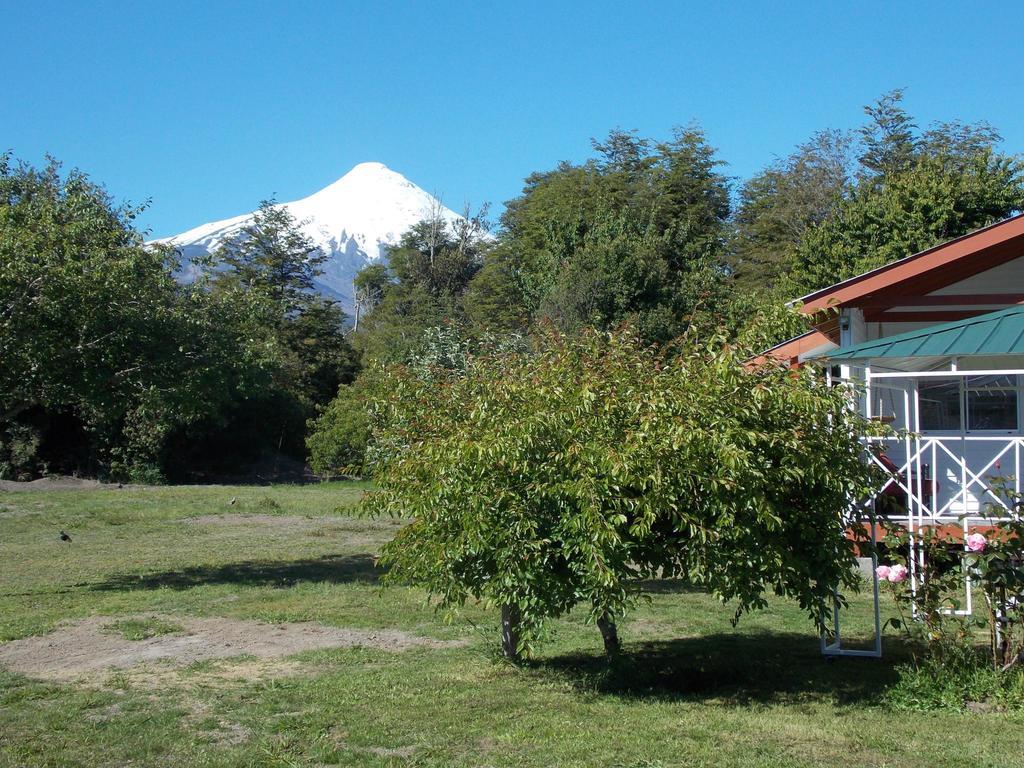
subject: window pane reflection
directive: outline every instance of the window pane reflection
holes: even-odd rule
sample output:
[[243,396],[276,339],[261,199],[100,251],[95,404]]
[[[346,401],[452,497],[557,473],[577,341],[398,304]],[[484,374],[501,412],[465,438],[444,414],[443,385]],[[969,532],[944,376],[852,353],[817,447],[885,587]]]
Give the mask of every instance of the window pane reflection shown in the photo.
[[918,382],[918,391],[920,415],[920,426],[922,430],[961,431],[960,392],[960,379],[923,379]]

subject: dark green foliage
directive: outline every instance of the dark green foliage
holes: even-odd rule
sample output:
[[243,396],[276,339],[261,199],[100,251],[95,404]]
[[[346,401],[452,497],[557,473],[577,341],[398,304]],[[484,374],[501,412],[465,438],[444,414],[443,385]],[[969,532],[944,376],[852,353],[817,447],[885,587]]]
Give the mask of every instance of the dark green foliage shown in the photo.
[[365,361],[402,362],[420,350],[424,331],[441,326],[466,327],[462,300],[473,278],[480,270],[489,243],[481,237],[485,230],[481,215],[452,227],[438,214],[421,222],[403,235],[399,245],[389,250],[387,272],[376,264],[364,269],[356,278],[356,288],[371,309],[361,319],[353,340]]
[[793,278],[807,290],[828,285],[952,239],[1012,215],[1024,207],[1024,168],[1018,160],[985,148],[965,157],[922,156],[908,169],[879,183],[860,183],[825,221],[808,232],[796,250]]
[[264,200],[250,224],[212,258],[208,278],[215,294],[238,290],[251,301],[267,308],[253,332],[273,353],[270,379],[260,391],[237,403],[181,438],[190,444],[182,449],[193,456],[191,463],[228,471],[225,459],[237,470],[267,455],[282,453],[300,461],[305,458],[306,423],[335,396],[340,386],[352,383],[359,368],[358,358],[345,336],[345,316],[338,304],[315,293],[314,283],[325,257],[303,233],[287,209]]
[[613,131],[605,142],[593,142],[599,156],[581,166],[564,164],[552,172],[530,175],[521,197],[508,203],[502,222],[504,231],[497,252],[516,282],[514,294],[520,296],[530,317],[547,320],[564,331],[574,332],[587,327],[608,328],[625,321],[634,322],[646,339],[666,340],[680,332],[701,309],[716,310],[723,295],[721,281],[729,201],[727,180],[717,171],[720,162],[698,128],[678,129],[669,141],[651,141],[623,131]]
[[212,256],[212,260],[220,269],[214,274],[217,284],[239,285],[246,292],[264,294],[281,307],[286,315],[299,311],[307,304],[314,287],[314,280],[326,258],[298,228],[298,224],[288,210],[271,200],[263,200],[260,204],[251,223],[242,229],[239,234]]
[[312,470],[322,477],[345,475],[362,475],[370,431],[370,423],[362,393],[358,386],[349,385],[340,387],[336,396],[311,424],[311,431],[306,441]]
[[355,320],[355,326],[357,331],[360,316],[371,311],[380,301],[391,279],[385,264],[375,263],[364,267],[355,277],[353,283],[356,315]]
[[743,184],[739,191],[739,203],[734,220],[735,232],[729,259],[730,273],[741,290],[785,289],[786,276],[791,268],[793,249],[801,243],[807,231],[825,220],[846,193],[850,182],[852,141],[850,135],[837,131],[823,131],[816,134],[787,158],[776,162]]
[[[746,293],[770,293],[763,300],[791,299],[941,243],[1007,217],[1024,208],[1024,167],[1017,158],[997,151],[1000,136],[988,123],[964,124],[957,121],[938,123],[921,132],[902,104],[902,90],[886,94],[865,109],[869,122],[852,133],[828,131],[817,134],[785,160],[774,164],[742,186],[729,262],[731,274],[740,290],[730,312],[733,327],[759,321],[749,312],[763,301],[751,301]],[[767,345],[783,340],[785,336],[766,337]]]
[[0,479],[30,479],[41,469],[40,464],[39,449],[42,438],[40,431],[31,425],[17,422],[7,422],[0,433]]
[[339,308],[311,291],[321,258],[307,243],[285,210],[263,203],[252,226],[220,253],[221,268],[189,286],[174,280],[175,254],[167,248],[146,247],[132,223],[140,208],[114,207],[104,190],[75,170],[63,177],[54,161],[42,170],[12,165],[6,156],[0,159],[0,470],[4,475],[29,477],[43,471],[97,473],[149,482],[206,473],[230,456],[240,462],[277,450],[304,457],[303,433],[307,419],[353,377],[359,365],[344,336],[344,317]]
[[468,330],[471,335],[479,335],[483,333],[521,333],[526,329],[529,317],[524,297],[516,280],[516,270],[507,257],[507,251],[497,250],[485,257],[483,265],[470,282],[462,299],[462,306]]
[[[173,256],[165,249],[145,247],[131,224],[141,208],[114,207],[105,191],[76,170],[62,177],[54,160],[40,171],[25,165],[13,166],[7,156],[0,157],[0,430],[12,436],[27,425],[42,430],[39,446],[55,456],[52,469],[109,472],[119,477],[159,478],[164,445],[169,431],[216,413],[225,403],[254,387],[265,374],[266,350],[247,333],[261,306],[242,302],[236,290],[213,295],[196,287],[181,288],[172,277]],[[21,460],[22,468],[37,472],[41,467]],[[7,461],[18,444],[7,439]]]
[[863,109],[870,121],[858,130],[862,146],[862,150],[859,159],[864,176],[881,180],[893,177],[912,168],[919,149],[916,123],[902,105],[903,89],[894,89]]
[[294,395],[305,408],[321,406],[329,402],[340,386],[351,383],[359,369],[358,357],[345,337],[345,316],[338,304],[315,295],[305,297],[301,311],[286,319],[280,329],[281,378],[283,387]]

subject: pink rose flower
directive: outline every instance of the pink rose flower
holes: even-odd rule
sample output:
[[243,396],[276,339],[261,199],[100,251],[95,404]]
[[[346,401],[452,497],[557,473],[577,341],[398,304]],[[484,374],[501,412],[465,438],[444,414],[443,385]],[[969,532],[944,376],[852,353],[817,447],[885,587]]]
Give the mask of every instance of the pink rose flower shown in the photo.
[[907,579],[908,572],[907,568],[902,565],[898,564],[891,567],[888,574],[888,580],[892,583],[899,583]]
[[880,565],[875,569],[875,573],[879,581],[884,581],[888,579],[890,574],[890,567],[886,565]]
[[972,533],[966,537],[966,547],[971,552],[983,552],[987,543],[985,536],[979,533]]

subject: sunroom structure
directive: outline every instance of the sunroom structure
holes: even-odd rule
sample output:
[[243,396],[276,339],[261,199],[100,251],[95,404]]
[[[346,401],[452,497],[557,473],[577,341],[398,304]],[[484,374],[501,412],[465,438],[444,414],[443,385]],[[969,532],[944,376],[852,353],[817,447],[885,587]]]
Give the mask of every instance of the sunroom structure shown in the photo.
[[[914,532],[931,525],[963,531],[988,525],[1009,509],[1009,493],[1020,493],[1024,442],[1024,216],[1017,216],[813,293],[794,303],[813,322],[811,331],[768,350],[762,357],[792,366],[819,365],[834,383],[850,385],[854,404],[866,418],[892,425],[893,437],[880,438],[866,455],[889,472],[891,479],[877,493],[899,503],[886,505],[890,517]],[[874,648],[852,650],[844,645],[836,610],[832,637],[821,648],[828,655],[881,655],[881,639],[876,580]],[[915,589],[924,561],[923,551],[910,551],[911,585]],[[970,582],[966,580],[961,612],[972,612]]]

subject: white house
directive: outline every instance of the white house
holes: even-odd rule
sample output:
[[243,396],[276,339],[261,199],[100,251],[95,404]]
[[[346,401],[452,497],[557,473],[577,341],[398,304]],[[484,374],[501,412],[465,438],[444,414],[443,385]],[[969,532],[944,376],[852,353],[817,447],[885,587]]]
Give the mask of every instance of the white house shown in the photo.
[[[791,365],[820,364],[834,381],[855,384],[857,406],[866,417],[891,424],[901,435],[880,441],[881,458],[876,458],[895,478],[878,492],[901,497],[899,517],[912,530],[927,526],[952,526],[960,530],[987,524],[1006,507],[1006,494],[1000,491],[1000,483],[1019,493],[1024,438],[1024,216],[1017,216],[805,296],[796,306],[811,318],[813,329],[766,352],[764,356]],[[913,551],[911,561],[921,567],[923,554]],[[840,640],[825,649],[844,653]],[[965,607],[970,611],[970,584],[966,584]]]

